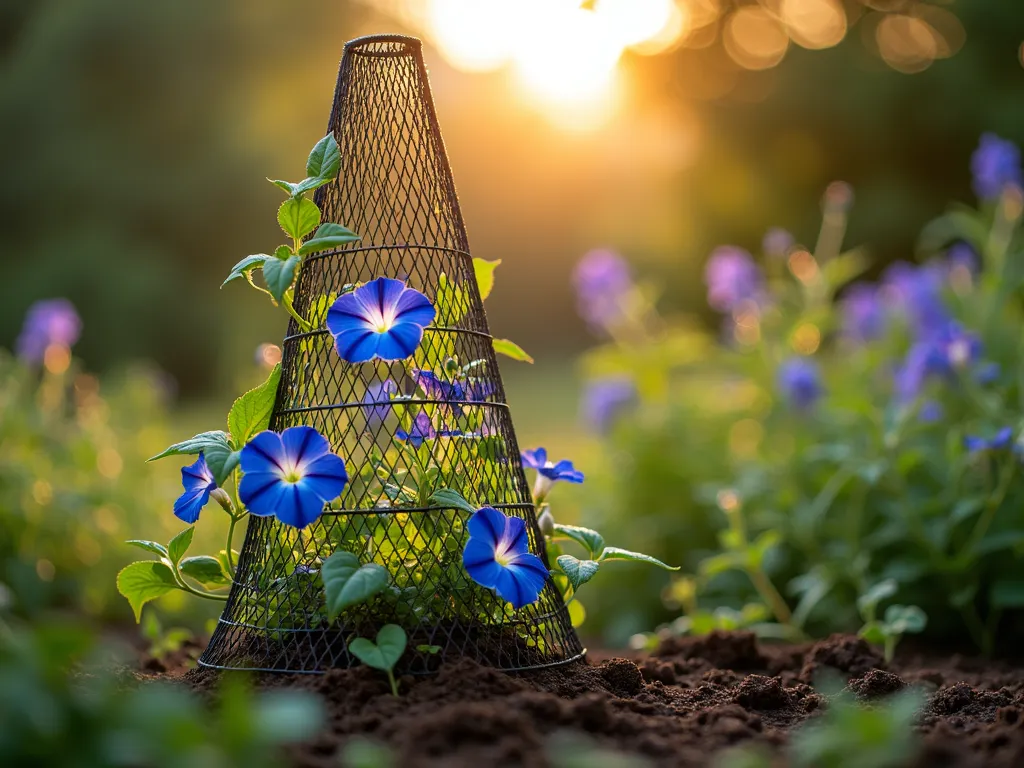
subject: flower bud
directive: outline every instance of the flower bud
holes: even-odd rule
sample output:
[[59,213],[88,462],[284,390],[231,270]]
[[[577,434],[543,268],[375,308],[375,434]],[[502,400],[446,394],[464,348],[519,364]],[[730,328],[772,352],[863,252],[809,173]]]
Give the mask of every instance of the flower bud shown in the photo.
[[547,537],[553,536],[555,531],[555,521],[551,513],[549,505],[544,504],[541,509],[541,513],[538,518],[538,522],[541,532]]
[[215,488],[210,493],[210,498],[218,503],[224,510],[230,514],[234,514],[234,510],[232,502],[227,492],[220,488]]

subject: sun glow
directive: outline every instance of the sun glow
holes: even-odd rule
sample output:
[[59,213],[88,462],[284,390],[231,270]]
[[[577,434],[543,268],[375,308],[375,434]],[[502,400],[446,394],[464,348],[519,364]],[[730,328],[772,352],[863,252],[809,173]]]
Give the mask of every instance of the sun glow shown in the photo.
[[669,48],[688,31],[685,14],[674,0],[488,0],[426,0],[425,29],[447,62],[462,70],[477,72],[509,68],[526,95],[542,104],[558,121],[588,126],[610,114],[616,99],[619,81],[618,64],[624,51],[631,48],[648,55]]

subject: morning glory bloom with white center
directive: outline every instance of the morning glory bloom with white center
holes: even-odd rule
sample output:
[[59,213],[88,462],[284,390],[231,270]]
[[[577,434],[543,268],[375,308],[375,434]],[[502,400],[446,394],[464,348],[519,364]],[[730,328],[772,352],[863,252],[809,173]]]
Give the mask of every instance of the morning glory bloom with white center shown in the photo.
[[542,447],[534,450],[528,450],[521,452],[523,466],[537,470],[537,476],[533,491],[534,501],[538,504],[546,497],[550,489],[555,482],[563,480],[567,482],[579,484],[584,483],[584,474],[574,468],[571,460],[564,460],[554,463],[548,460],[546,450]]
[[282,523],[302,529],[319,518],[325,505],[340,495],[348,480],[344,461],[331,451],[328,441],[313,428],[305,426],[287,428],[280,434],[270,431],[259,432],[241,451],[240,464],[243,474],[239,489],[240,499],[250,513],[259,516],[276,516]]
[[406,359],[414,353],[421,342],[424,328],[435,320],[436,310],[427,297],[399,280],[380,277],[340,296],[328,310],[326,324],[335,341],[339,356],[347,362],[358,363],[377,359],[393,361]]
[[483,507],[473,514],[467,525],[470,536],[464,548],[463,564],[470,577],[483,587],[495,590],[499,597],[511,603],[516,610],[536,601],[548,578],[548,571],[540,558],[529,552],[529,542],[525,523],[522,519],[508,516],[491,507]]
[[213,475],[206,462],[204,455],[200,453],[196,461],[192,464],[182,468],[182,484],[185,492],[175,501],[173,508],[175,516],[187,523],[192,524],[198,520],[201,511],[209,501],[211,493],[218,488]]

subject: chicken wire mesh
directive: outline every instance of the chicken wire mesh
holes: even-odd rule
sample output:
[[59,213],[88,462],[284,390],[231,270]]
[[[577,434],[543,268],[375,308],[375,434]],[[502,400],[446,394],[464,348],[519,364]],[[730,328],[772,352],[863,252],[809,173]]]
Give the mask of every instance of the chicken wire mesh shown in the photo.
[[[200,664],[206,667],[308,673],[358,664],[346,645],[355,636],[372,638],[384,623],[398,623],[409,635],[408,649],[398,667],[403,672],[429,673],[447,659],[465,657],[508,671],[562,664],[584,655],[560,594],[549,578],[537,602],[518,610],[468,578],[461,561],[468,513],[429,502],[431,492],[441,481],[476,506],[488,505],[526,521],[530,549],[549,566],[506,401],[453,182],[434,109],[418,39],[378,35],[352,41],[344,49],[328,128],[339,142],[343,162],[337,179],[315,193],[324,221],[339,222],[362,235],[359,242],[306,257],[296,290],[295,306],[315,330],[302,332],[293,319],[283,343],[282,377],[270,426],[277,432],[296,425],[314,426],[346,461],[351,481],[315,524],[300,532],[273,519],[251,517],[229,600]],[[341,360],[324,325],[328,307],[343,289],[383,276],[400,279],[429,297],[438,313],[412,359],[351,364]],[[388,568],[392,585],[370,602],[347,609],[333,625],[328,624],[319,565],[338,548]]]

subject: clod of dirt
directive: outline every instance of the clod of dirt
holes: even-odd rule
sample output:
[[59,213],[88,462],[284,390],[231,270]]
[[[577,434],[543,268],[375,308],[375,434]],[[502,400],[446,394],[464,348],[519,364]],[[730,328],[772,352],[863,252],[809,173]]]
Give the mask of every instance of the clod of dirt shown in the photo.
[[767,666],[767,659],[761,652],[754,634],[750,632],[727,632],[716,631],[705,636],[695,637],[669,638],[662,643],[653,655],[660,658],[700,659],[712,667],[740,671],[766,670]]
[[956,715],[986,722],[993,722],[999,709],[1012,703],[1012,697],[1002,690],[998,691],[984,691],[976,689],[963,681],[949,687],[943,688],[933,695],[927,708],[930,714],[942,716]]
[[800,675],[801,680],[810,683],[815,682],[819,676],[838,673],[848,682],[851,677],[861,677],[874,668],[884,668],[885,664],[880,652],[861,638],[842,635],[832,635],[827,639],[817,643],[806,653]]
[[749,710],[777,710],[790,706],[793,701],[777,677],[767,677],[760,675],[753,674],[746,677],[740,684],[734,699],[736,703]]
[[634,662],[624,659],[612,659],[604,664],[601,670],[601,675],[607,683],[611,692],[621,697],[631,697],[643,690],[645,683],[640,670]]
[[859,698],[870,699],[887,696],[897,692],[906,687],[906,683],[897,675],[880,669],[872,669],[865,676],[850,680],[849,687]]

